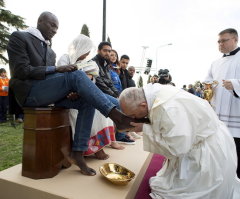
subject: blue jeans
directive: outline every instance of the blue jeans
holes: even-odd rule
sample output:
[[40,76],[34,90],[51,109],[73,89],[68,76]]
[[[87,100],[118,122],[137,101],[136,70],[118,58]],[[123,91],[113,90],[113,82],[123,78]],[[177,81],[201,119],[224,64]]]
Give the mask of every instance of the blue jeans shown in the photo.
[[116,132],[115,135],[116,141],[119,141],[123,139],[126,135],[126,133],[122,132]]
[[[99,110],[103,115],[107,117],[109,113],[118,103],[117,99],[107,95],[103,94],[92,82],[86,75],[84,72],[78,70],[73,72],[59,73],[51,74],[46,76],[45,80],[34,80],[33,85],[24,105],[24,106],[31,107],[47,106],[47,105],[55,103],[55,106],[58,107],[69,108],[78,110],[78,114],[76,122],[75,134],[72,149],[74,151],[86,151],[88,148],[88,141],[90,137],[91,130],[95,109],[95,108]],[[81,98],[73,101],[66,98],[66,96],[71,92],[77,92]]]

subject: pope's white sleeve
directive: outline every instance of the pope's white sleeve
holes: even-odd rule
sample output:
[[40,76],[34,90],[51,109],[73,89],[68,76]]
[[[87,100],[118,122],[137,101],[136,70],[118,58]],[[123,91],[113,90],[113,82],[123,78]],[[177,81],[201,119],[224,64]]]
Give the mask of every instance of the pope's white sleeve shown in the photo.
[[143,127],[143,148],[145,151],[154,152],[154,148],[156,144],[155,140],[154,139],[154,134],[152,128],[152,126],[148,124],[144,124]]
[[[162,109],[162,114],[161,121],[159,121],[158,127],[160,130],[160,134],[161,138],[166,145],[166,146],[171,154],[175,156],[180,156],[187,153],[190,150],[195,139],[194,128],[194,116],[189,112],[187,112],[183,105],[179,104],[176,104],[176,105],[169,107],[163,111]],[[154,126],[154,130],[156,128],[155,124]]]

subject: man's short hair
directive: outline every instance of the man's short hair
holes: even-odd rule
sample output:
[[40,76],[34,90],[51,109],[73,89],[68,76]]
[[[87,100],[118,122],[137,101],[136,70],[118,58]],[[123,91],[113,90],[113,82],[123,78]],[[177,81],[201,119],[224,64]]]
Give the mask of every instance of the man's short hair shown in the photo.
[[122,55],[120,59],[120,60],[125,59],[130,60],[129,56],[127,55]]
[[0,68],[0,73],[6,73],[6,70],[4,68]]
[[135,71],[135,67],[133,66],[129,66],[128,69],[134,69]]
[[98,46],[98,50],[101,50],[103,47],[104,46],[106,45],[111,47],[112,48],[111,44],[109,42],[105,41],[101,42]]
[[238,39],[238,34],[237,30],[236,30],[232,28],[227,28],[229,29],[226,29],[220,32],[219,35],[222,35],[227,33],[232,34],[234,34]]
[[41,13],[38,19],[38,23],[40,20],[43,20],[50,17],[51,16],[52,16],[57,19],[56,15],[55,15],[52,13],[48,11],[45,11]]

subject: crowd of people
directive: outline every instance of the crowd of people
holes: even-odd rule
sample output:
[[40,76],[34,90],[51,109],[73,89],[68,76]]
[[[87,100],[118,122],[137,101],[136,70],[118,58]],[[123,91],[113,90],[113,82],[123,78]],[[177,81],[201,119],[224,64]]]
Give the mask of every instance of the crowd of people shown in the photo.
[[114,149],[125,149],[119,143],[133,144],[139,135],[130,132],[143,132],[144,150],[163,155],[167,158],[162,168],[156,175],[150,179],[151,197],[155,199],[168,198],[174,198],[235,199],[240,198],[239,166],[239,158],[237,163],[237,154],[240,158],[240,103],[239,99],[240,93],[240,53],[237,44],[238,39],[237,32],[233,29],[224,30],[219,35],[219,50],[226,55],[212,65],[206,82],[216,80],[223,83],[216,88],[212,104],[216,106],[215,112],[206,100],[202,99],[202,90],[197,89],[194,91],[193,86],[189,85],[188,92],[183,91],[187,88],[180,89],[176,88],[168,69],[160,69],[159,74],[152,77],[151,83],[141,88],[137,88],[133,79],[135,68],[129,65],[130,59],[128,55],[122,55],[119,60],[117,51],[112,49],[111,43],[103,41],[99,44],[96,56],[88,60],[86,59],[93,47],[93,43],[89,37],[80,34],[73,40],[69,46],[67,54],[62,55],[56,64],[56,55],[51,48],[51,39],[57,32],[59,24],[57,17],[49,12],[44,12],[38,17],[37,28],[29,28],[24,31],[13,32],[9,39],[7,50],[11,75],[10,88],[18,105],[22,107],[38,107],[53,104],[57,107],[63,107],[71,110],[69,116],[74,134],[71,154],[65,154],[71,162],[75,163],[83,174],[93,176],[97,172],[86,164],[84,156],[93,155],[98,159],[107,159],[110,155],[105,153],[104,146],[110,145]]
[[201,98],[204,98],[204,92],[205,88],[204,88],[203,84],[199,83],[197,83],[194,87],[193,84],[189,84],[188,87],[188,89],[186,85],[183,85],[182,89],[188,92]]

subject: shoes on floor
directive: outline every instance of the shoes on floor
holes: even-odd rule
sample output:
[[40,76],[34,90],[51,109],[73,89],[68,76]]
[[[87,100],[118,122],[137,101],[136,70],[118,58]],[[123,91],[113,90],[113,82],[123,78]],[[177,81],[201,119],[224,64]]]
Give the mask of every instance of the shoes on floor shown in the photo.
[[16,121],[18,123],[23,123],[23,119],[21,118],[17,118]]
[[116,141],[119,143],[130,145],[134,145],[136,142],[133,140],[132,140],[128,138],[130,137],[126,136],[120,140]]

